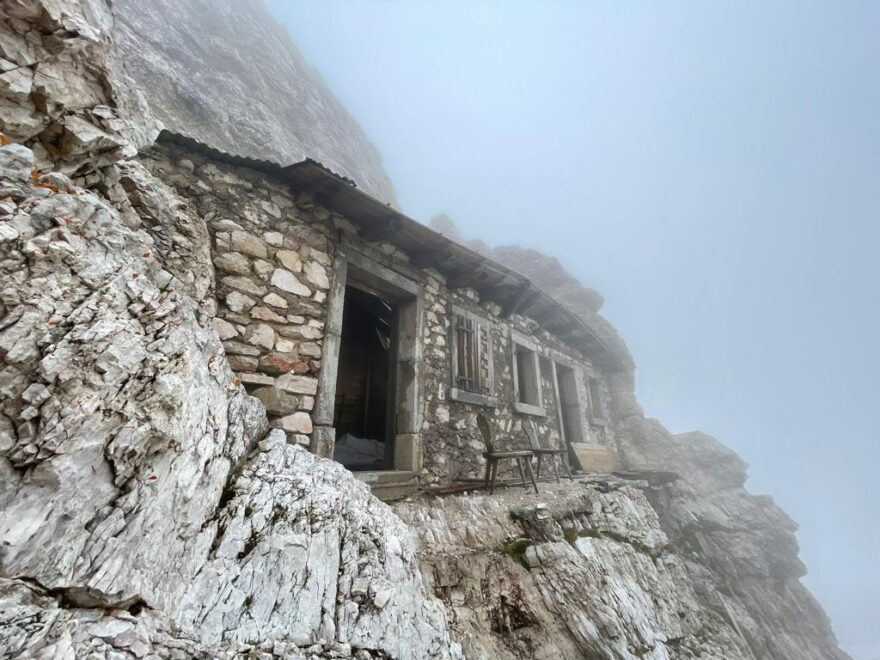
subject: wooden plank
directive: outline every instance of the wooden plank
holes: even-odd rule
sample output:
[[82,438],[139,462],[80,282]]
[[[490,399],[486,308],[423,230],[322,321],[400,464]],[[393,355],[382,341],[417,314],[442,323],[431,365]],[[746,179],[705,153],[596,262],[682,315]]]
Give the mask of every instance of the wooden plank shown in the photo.
[[575,455],[580,468],[586,473],[597,473],[608,474],[613,472],[618,468],[616,457],[613,451],[609,448],[594,444],[582,443],[571,443],[572,450]]
[[327,311],[324,341],[324,350],[313,417],[314,424],[321,426],[329,426],[333,424],[338,363],[341,337],[345,287],[347,279],[347,259],[344,252],[339,251],[335,259],[331,289],[328,295]]

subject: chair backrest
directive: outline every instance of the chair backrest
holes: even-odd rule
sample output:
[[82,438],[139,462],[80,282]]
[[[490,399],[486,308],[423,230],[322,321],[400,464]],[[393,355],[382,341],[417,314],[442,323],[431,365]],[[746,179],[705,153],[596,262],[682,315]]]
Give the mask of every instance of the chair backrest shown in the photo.
[[522,426],[528,438],[531,449],[535,450],[538,449],[543,449],[537,435],[537,429],[534,423],[531,419],[527,419],[522,422]]
[[481,414],[477,414],[477,425],[478,427],[487,450],[490,453],[494,452],[494,447],[492,441],[492,436],[491,427],[487,418]]

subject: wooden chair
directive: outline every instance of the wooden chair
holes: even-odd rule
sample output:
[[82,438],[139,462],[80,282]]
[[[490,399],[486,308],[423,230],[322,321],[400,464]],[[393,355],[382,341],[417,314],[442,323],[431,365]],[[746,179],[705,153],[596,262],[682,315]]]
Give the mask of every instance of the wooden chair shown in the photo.
[[536,478],[540,480],[540,474],[542,458],[547,457],[551,462],[553,466],[556,482],[560,483],[559,466],[560,462],[568,479],[573,479],[571,472],[565,457],[567,450],[566,448],[546,448],[542,446],[538,438],[536,426],[532,420],[527,419],[522,422],[523,429],[528,437],[532,453],[537,457]]
[[493,493],[497,476],[498,462],[504,459],[515,459],[522,479],[522,486],[527,490],[526,473],[529,477],[536,493],[538,493],[537,483],[531,467],[531,459],[534,455],[531,450],[497,451],[492,442],[492,432],[488,419],[482,415],[478,415],[477,424],[487,450],[482,454],[487,462],[485,481],[489,494]]

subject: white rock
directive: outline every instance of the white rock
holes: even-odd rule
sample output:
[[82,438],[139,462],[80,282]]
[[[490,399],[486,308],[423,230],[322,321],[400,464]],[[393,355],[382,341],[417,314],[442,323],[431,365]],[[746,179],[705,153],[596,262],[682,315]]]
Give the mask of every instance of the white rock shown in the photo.
[[311,434],[313,427],[311,417],[307,412],[298,412],[277,419],[273,423],[277,428],[281,428],[289,432],[307,434]]
[[276,386],[281,390],[297,394],[315,395],[317,392],[317,386],[318,382],[315,378],[286,373],[276,379]]
[[271,306],[282,309],[286,309],[288,306],[287,300],[275,293],[273,291],[262,298],[263,302]]
[[231,234],[231,245],[234,250],[254,257],[265,258],[269,255],[265,243],[258,237],[243,231],[233,231]]
[[264,241],[268,244],[277,247],[283,246],[283,235],[278,232],[264,232],[263,237]]
[[232,311],[238,313],[246,311],[255,305],[255,300],[237,291],[232,291],[225,297],[226,306]]
[[298,253],[290,250],[280,250],[276,252],[275,257],[285,268],[293,272],[301,272],[303,267],[301,259]]
[[264,296],[267,292],[266,288],[258,283],[247,277],[233,276],[227,276],[220,281],[227,286],[236,290],[256,296]]
[[296,347],[296,344],[292,341],[278,337],[276,340],[275,346],[275,350],[280,353],[292,353]]
[[245,275],[251,273],[251,263],[249,259],[240,253],[234,252],[218,254],[214,259],[214,264],[219,270],[237,275]]
[[310,357],[316,358],[320,358],[322,353],[321,348],[317,343],[308,342],[304,342],[300,344],[299,349],[300,355]]
[[237,337],[239,333],[233,325],[219,317],[212,318],[212,324],[219,336],[221,340],[231,339]]
[[258,323],[249,327],[245,335],[244,340],[253,345],[262,347],[271,350],[275,342],[275,332],[272,327],[262,323]]
[[238,376],[241,382],[250,384],[259,385],[270,386],[274,385],[275,380],[274,377],[265,374],[254,372],[243,372],[238,374]]
[[278,288],[293,294],[306,297],[311,295],[311,291],[296,278],[291,272],[279,268],[274,271],[271,280],[271,284]]
[[315,261],[307,263],[304,269],[304,273],[308,281],[321,289],[329,289],[330,285],[326,270],[321,264]]
[[259,277],[263,279],[267,279],[274,269],[274,266],[270,263],[261,259],[254,260],[253,268],[255,272]]
[[285,318],[265,307],[253,307],[250,312],[250,316],[253,318],[266,321],[280,323],[285,323]]

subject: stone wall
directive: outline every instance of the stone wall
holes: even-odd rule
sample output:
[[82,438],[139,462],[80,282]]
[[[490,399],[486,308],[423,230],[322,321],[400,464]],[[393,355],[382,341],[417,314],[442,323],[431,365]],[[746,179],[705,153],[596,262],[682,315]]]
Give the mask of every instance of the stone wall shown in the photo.
[[211,235],[211,257],[218,276],[214,291],[216,315],[212,322],[221,339],[230,365],[250,394],[264,402],[272,427],[284,429],[291,441],[308,447],[313,428],[310,413],[314,406],[321,361],[330,262],[334,251],[331,226],[321,220],[321,210],[311,215],[297,208],[289,189],[256,172],[214,164],[195,154],[155,147],[143,159],[154,173],[191,201],[199,215],[205,219]]
[[[196,212],[204,219],[211,235],[211,257],[217,273],[213,295],[216,315],[213,321],[231,366],[248,392],[264,403],[272,426],[287,431],[289,441],[327,453],[326,447],[316,448],[314,409],[319,386],[328,313],[328,291],[335,276],[334,265],[341,246],[412,282],[423,293],[418,409],[421,463],[419,480],[424,486],[483,476],[485,447],[476,427],[476,414],[486,414],[492,425],[496,446],[508,450],[529,444],[520,424],[525,416],[515,410],[511,331],[522,334],[537,346],[542,359],[541,386],[546,416],[532,416],[545,443],[558,447],[561,440],[557,396],[549,360],[574,365],[582,374],[579,396],[585,441],[614,447],[603,427],[590,425],[586,378],[606,379],[589,360],[542,329],[534,320],[517,315],[502,319],[500,306],[490,301],[481,302],[476,290],[447,288],[445,276],[432,268],[420,269],[410,264],[408,256],[390,243],[371,243],[359,238],[357,224],[317,204],[306,191],[295,191],[258,171],[211,160],[204,155],[176,145],[161,144],[140,156],[151,171],[192,203]],[[480,317],[491,326],[496,408],[451,400],[452,370],[451,340],[453,305]]]
[[[496,444],[501,449],[528,448],[528,441],[522,429],[522,421],[528,417],[536,422],[539,435],[548,446],[560,446],[561,437],[557,401],[551,374],[541,369],[541,386],[546,415],[542,417],[524,415],[514,410],[517,394],[514,386],[511,330],[521,333],[538,345],[539,354],[554,360],[577,364],[584,374],[602,379],[602,374],[586,358],[567,347],[539,327],[535,321],[518,315],[505,319],[500,317],[500,308],[492,302],[480,304],[478,295],[472,290],[450,291],[439,285],[435,294],[430,291],[437,314],[427,319],[429,347],[426,353],[425,400],[425,416],[422,428],[422,441],[425,457],[423,481],[427,483],[440,483],[458,479],[483,478],[485,465],[482,455],[485,448],[476,426],[476,415],[483,414],[489,418]],[[493,339],[494,395],[500,404],[496,409],[450,400],[448,393],[452,378],[449,340],[452,318],[449,309],[451,304],[473,311],[490,322]],[[589,425],[586,415],[581,415],[585,437],[597,443],[606,442],[604,431]],[[586,392],[581,390],[579,397],[586,413],[587,400]],[[500,465],[512,473],[515,465]]]

